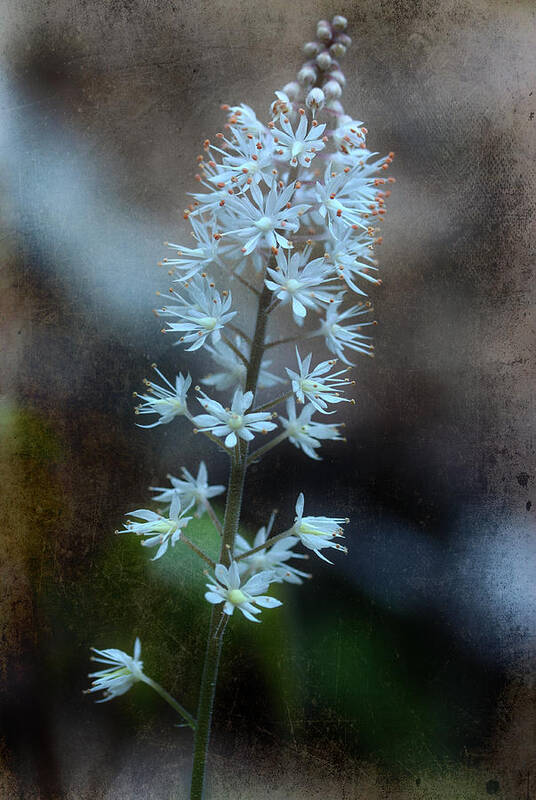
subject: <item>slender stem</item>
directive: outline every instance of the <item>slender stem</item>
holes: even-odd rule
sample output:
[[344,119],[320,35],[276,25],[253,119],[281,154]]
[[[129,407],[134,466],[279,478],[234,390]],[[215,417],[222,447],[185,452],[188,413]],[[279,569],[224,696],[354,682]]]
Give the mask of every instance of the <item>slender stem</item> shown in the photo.
[[266,349],[284,344],[290,342],[298,341],[299,336],[289,336],[266,344]]
[[[215,693],[225,625],[220,623],[218,610],[214,606],[211,613],[203,671],[201,681],[195,738],[190,796],[190,800],[202,800],[205,780],[206,763]],[[235,456],[231,458],[231,468],[226,501],[219,562],[227,565],[230,563],[241,511],[243,490],[248,463],[248,443],[240,439]],[[264,343],[271,293],[263,284],[263,290],[260,296],[256,323],[247,373],[245,391],[252,391],[255,396],[264,348]]]
[[192,715],[166,691],[163,687],[144,674],[141,680],[155,690],[179,715],[183,717],[187,724],[194,730],[196,729],[196,722]]
[[248,465],[259,460],[261,458],[269,451],[283,441],[288,437],[288,432],[285,430],[270,441],[266,444],[259,448],[249,455],[248,460]]
[[235,561],[239,561],[252,555],[266,548],[270,547],[278,541],[288,537],[292,536],[293,529],[289,529],[289,530],[268,539],[263,543],[251,549],[250,550],[235,557]]
[[222,336],[222,339],[224,342],[242,362],[247,369],[249,366],[248,360],[236,345],[226,336]]
[[215,512],[213,507],[207,498],[204,502],[205,508],[210,518],[221,537],[223,533],[223,529],[222,525]]
[[248,344],[251,344],[251,337],[244,332],[240,327],[232,323],[227,323],[227,327],[234,332],[244,339]]
[[292,396],[292,391],[290,391],[254,409],[253,413],[261,412],[269,409],[277,405]]
[[213,570],[216,565],[215,562],[198,547],[187,537],[181,533],[180,540],[184,542],[187,546],[209,565]]
[[224,627],[219,625],[220,610],[216,606],[212,606],[201,684],[198,709],[198,721],[195,732],[194,749],[190,796],[190,800],[202,800],[204,787],[206,760],[209,742],[213,708],[223,637]]

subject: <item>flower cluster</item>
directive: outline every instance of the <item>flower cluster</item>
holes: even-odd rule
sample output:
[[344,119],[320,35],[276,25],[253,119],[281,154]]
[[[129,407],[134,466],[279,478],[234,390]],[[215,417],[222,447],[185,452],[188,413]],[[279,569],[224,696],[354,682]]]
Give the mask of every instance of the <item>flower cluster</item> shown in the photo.
[[[367,127],[345,111],[341,101],[346,80],[340,62],[351,43],[344,16],[318,22],[316,40],[304,46],[306,60],[293,81],[278,89],[264,119],[245,103],[221,107],[226,115],[221,131],[203,142],[197,161],[196,181],[183,214],[185,229],[167,246],[169,254],[161,261],[172,283],[164,305],[154,313],[165,320],[164,334],[196,356],[204,390],[181,372],[168,378],[153,364],[159,382],[147,380],[135,411],[150,418],[144,429],[181,421],[168,430],[180,429],[179,453],[190,452],[193,432],[199,441],[210,441],[229,465],[228,487],[218,483],[202,460],[194,471],[182,465],[178,474],[168,474],[169,486],[151,486],[153,507],[131,511],[120,533],[138,536],[142,546],[154,549],[153,560],[179,558],[188,547],[200,558],[207,579],[204,598],[212,608],[201,683],[198,721],[143,671],[140,641],[136,640],[133,657],[119,650],[96,650],[96,659],[107,668],[92,674],[91,692],[104,691],[104,701],[123,694],[139,680],[154,688],[196,732],[191,797],[202,797],[204,766],[223,631],[236,609],[248,621],[258,623],[262,611],[283,605],[273,594],[311,578],[302,565],[313,554],[331,565],[325,551],[345,553],[343,528],[350,520],[341,516],[305,515],[304,493],[298,494],[292,526],[274,534],[275,512],[250,541],[241,518],[243,492],[248,466],[259,463],[277,445],[291,443],[290,454],[318,460],[327,441],[346,441],[340,432],[345,423],[330,421],[352,405],[350,372],[354,354],[372,355],[372,305],[367,293],[380,284],[375,249],[382,241],[380,228],[394,179],[388,176],[394,153],[381,157],[367,148]],[[218,555],[203,526],[191,521],[201,517],[218,532]],[[328,353],[319,356],[310,344],[315,339]],[[223,515],[216,502],[226,492]],[[320,504],[311,498],[306,505],[311,511]]]

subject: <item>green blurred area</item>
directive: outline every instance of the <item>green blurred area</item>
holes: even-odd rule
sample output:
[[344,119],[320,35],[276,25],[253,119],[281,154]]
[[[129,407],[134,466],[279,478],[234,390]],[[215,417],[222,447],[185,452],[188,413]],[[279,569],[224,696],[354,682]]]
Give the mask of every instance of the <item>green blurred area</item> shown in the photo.
[[[273,593],[285,603],[279,610],[263,610],[261,625],[253,625],[236,612],[228,625],[218,691],[217,725],[240,730],[244,724],[256,735],[337,763],[364,758],[392,774],[415,775],[442,769],[459,758],[463,740],[463,701],[454,708],[440,686],[425,685],[400,654],[400,636],[396,618],[377,609],[347,584],[334,594],[322,575],[303,586],[278,586]],[[61,485],[61,465],[66,453],[60,437],[32,411],[3,408],[3,478],[16,501],[16,545],[30,577],[36,616],[34,624],[42,657],[43,681],[63,703],[79,697],[91,668],[89,647],[117,647],[131,653],[135,636],[140,636],[145,671],[194,713],[204,650],[209,608],[204,598],[205,564],[181,541],[157,561],[150,561],[154,551],[142,547],[136,535],[114,535],[111,526],[86,552],[83,563],[77,563],[77,517]],[[170,712],[146,686],[139,686],[115,702],[127,731]],[[188,537],[216,560],[220,537],[206,516],[188,524]],[[62,562],[61,542],[67,537],[77,567]],[[251,540],[254,532],[242,531]]]

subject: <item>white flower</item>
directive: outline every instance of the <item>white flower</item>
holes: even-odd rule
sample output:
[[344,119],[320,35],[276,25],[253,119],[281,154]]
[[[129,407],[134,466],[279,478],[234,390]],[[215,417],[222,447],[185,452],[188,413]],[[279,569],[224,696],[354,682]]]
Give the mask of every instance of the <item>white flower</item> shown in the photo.
[[304,546],[312,550],[321,558],[329,563],[332,563],[318,551],[325,548],[334,548],[347,554],[347,548],[333,541],[336,537],[344,537],[341,525],[349,522],[348,518],[338,518],[303,516],[304,504],[304,494],[300,493],[295,507],[296,513],[293,532],[301,541]]
[[307,133],[308,121],[306,114],[302,113],[295,132],[287,117],[280,117],[280,129],[273,129],[274,141],[277,146],[274,153],[294,167],[299,164],[305,167],[309,166],[315,155],[323,149],[325,145],[321,138],[325,128],[325,124],[319,125],[314,123]]
[[153,368],[168,387],[162,387],[146,379],[144,382],[147,387],[148,395],[133,394],[144,402],[135,408],[135,414],[158,414],[160,419],[150,425],[138,425],[139,427],[150,428],[171,422],[175,417],[187,414],[187,393],[191,383],[191,376],[184,377],[180,372],[176,377],[175,386],[170,383],[157,368],[153,363]]
[[165,332],[177,332],[181,334],[177,343],[193,344],[186,350],[195,350],[204,345],[209,336],[214,344],[221,339],[221,328],[235,316],[236,312],[230,310],[232,299],[230,292],[223,292],[224,300],[220,295],[210,280],[199,275],[195,275],[190,282],[184,285],[183,293],[173,292],[173,296],[180,301],[179,305],[165,307],[159,310],[159,315],[178,318],[181,322],[167,322],[168,328]]
[[[283,115],[291,114],[293,111],[293,104],[287,92],[284,90],[282,91],[275,91],[276,99],[272,104],[270,110],[274,120]],[[289,83],[287,87],[291,87],[291,93],[294,88],[294,95],[298,93],[300,89],[298,84],[295,85],[298,91],[296,93],[294,85]]]
[[[267,137],[259,138],[237,127],[231,128],[232,138],[226,139],[222,134],[218,134],[221,147],[210,145],[211,151],[221,154],[222,162],[214,167],[214,173],[208,180],[221,188],[222,183],[228,184],[230,182],[245,189],[253,182],[258,183],[263,180],[266,184],[271,185],[274,175],[274,165],[272,156],[273,146],[271,138]],[[223,207],[227,199],[224,194],[218,206]]]
[[279,192],[275,181],[265,197],[258,186],[252,182],[250,189],[251,197],[231,195],[224,208],[226,212],[219,217],[224,229],[222,235],[231,235],[239,239],[243,244],[243,254],[248,255],[260,244],[274,248],[281,247],[289,249],[291,244],[281,231],[291,234],[299,229],[299,216],[307,210],[308,206],[304,204],[292,205],[290,201],[294,191],[294,182]]
[[95,648],[91,648],[97,655],[92,657],[93,661],[108,665],[109,667],[98,672],[90,673],[88,677],[93,679],[91,686],[86,693],[103,691],[104,695],[102,699],[95,701],[100,703],[109,701],[127,692],[136,682],[144,680],[143,663],[140,659],[141,651],[141,644],[139,638],[136,638],[133,657],[118,649],[111,649],[99,650]]
[[286,369],[288,375],[292,383],[292,389],[297,399],[302,404],[306,397],[318,411],[325,413],[331,413],[326,411],[328,404],[343,402],[355,402],[347,398],[341,397],[338,388],[351,382],[346,378],[337,377],[347,372],[348,368],[329,375],[325,374],[336,364],[336,358],[322,362],[312,370],[310,369],[312,353],[302,360],[296,347],[296,354],[298,363],[299,373]]
[[322,304],[329,304],[333,299],[329,291],[320,289],[322,284],[332,279],[331,269],[323,257],[308,261],[311,249],[307,247],[301,252],[295,252],[291,255],[279,250],[277,256],[277,268],[271,268],[267,270],[269,277],[265,281],[266,286],[273,292],[283,305],[291,303],[295,322],[301,326],[306,315],[307,308],[318,311]]
[[206,505],[208,500],[223,493],[226,487],[222,485],[209,486],[207,469],[205,463],[201,460],[196,478],[185,467],[181,468],[183,480],[171,475],[167,476],[171,484],[171,488],[159,487],[149,487],[151,491],[159,493],[153,498],[158,503],[171,503],[174,496],[178,494],[184,506],[190,508],[193,504],[197,506],[194,510],[197,516],[202,516],[206,510]]
[[330,259],[333,263],[339,279],[345,281],[349,288],[360,295],[367,296],[365,292],[355,284],[354,275],[375,285],[379,285],[381,281],[370,272],[378,272],[377,266],[371,260],[371,254],[373,230],[362,231],[356,234],[352,227],[345,227],[339,223],[331,227],[332,238],[327,243]]
[[356,305],[341,312],[339,303],[334,303],[328,307],[325,319],[322,323],[320,329],[313,335],[321,335],[325,337],[325,341],[327,348],[346,364],[353,365],[351,361],[344,355],[344,348],[348,348],[356,352],[372,356],[374,348],[371,343],[371,337],[361,333],[363,327],[375,325],[375,321],[365,321],[354,324],[345,324],[347,320],[354,319],[363,315],[370,314],[371,310],[368,303],[364,306]]
[[312,110],[313,115],[324,107],[326,98],[324,92],[319,88],[316,87],[311,89],[307,95],[306,100],[306,104],[309,109]]
[[365,229],[369,226],[367,220],[375,210],[378,215],[376,200],[377,190],[374,185],[374,179],[370,176],[381,167],[381,162],[373,165],[360,164],[337,173],[333,171],[335,166],[330,162],[325,169],[324,183],[317,182],[315,191],[317,200],[319,204],[319,213],[328,220],[330,225],[339,221],[345,224]]
[[255,112],[250,107],[245,104],[240,104],[240,106],[234,106],[230,107],[225,105],[221,107],[230,113],[228,119],[229,125],[238,126],[247,133],[259,136],[267,130],[265,125],[257,119]]
[[189,219],[193,229],[192,234],[199,246],[193,248],[168,242],[167,246],[176,252],[176,258],[164,258],[160,263],[174,270],[180,271],[180,280],[187,280],[202,269],[206,269],[211,265],[218,263],[217,251],[218,244],[211,231],[203,221],[190,215]]
[[211,431],[217,437],[225,436],[224,445],[229,448],[233,448],[238,443],[238,437],[246,441],[254,439],[254,432],[260,432],[265,433],[277,427],[271,420],[271,412],[260,412],[247,414],[246,412],[253,402],[253,394],[250,390],[244,394],[241,388],[236,388],[230,409],[225,408],[218,402],[209,398],[204,392],[200,392],[203,399],[198,400],[209,413],[199,415],[193,418],[193,422],[200,430]]
[[[221,341],[213,347],[207,345],[205,349],[209,352],[216,364],[220,367],[222,371],[211,373],[201,380],[206,386],[212,386],[220,392],[238,386],[245,387],[247,372],[245,364],[225,342]],[[284,379],[268,371],[271,361],[263,358],[261,365],[258,382],[258,389],[269,388],[279,383],[285,383]],[[247,346],[241,337],[237,335],[234,340],[235,345],[246,355],[248,350]]]
[[274,581],[274,574],[270,571],[265,571],[254,575],[242,586],[237,562],[233,561],[228,568],[221,564],[216,564],[215,573],[216,580],[210,577],[210,583],[206,584],[209,591],[205,593],[205,599],[212,604],[224,603],[223,612],[231,616],[237,607],[246,618],[254,622],[260,622],[254,615],[259,614],[262,609],[256,608],[255,604],[264,608],[274,608],[283,604],[278,599],[262,594],[268,590],[270,583]]
[[[293,536],[289,536],[262,550],[238,561],[239,571],[242,578],[249,577],[264,571],[272,571],[274,576],[272,580],[276,582],[285,582],[295,584],[303,583],[302,578],[310,578],[310,575],[286,563],[291,558],[304,559],[308,557],[303,554],[293,552],[292,549],[299,539]],[[239,555],[265,543],[271,532],[275,516],[273,513],[267,527],[261,527],[257,533],[252,546],[239,533],[235,540],[235,553]]]
[[147,509],[141,509],[130,512],[126,515],[145,520],[145,522],[135,522],[129,519],[122,530],[116,533],[134,533],[140,536],[150,537],[141,542],[142,546],[151,547],[159,546],[156,554],[152,560],[157,560],[167,551],[169,544],[173,546],[180,539],[181,531],[193,517],[183,517],[193,503],[181,510],[180,495],[175,491],[172,498],[168,517]]
[[315,411],[313,404],[306,404],[297,417],[295,403],[293,398],[288,398],[286,405],[288,419],[280,415],[280,420],[288,435],[290,442],[312,459],[321,460],[314,450],[321,446],[321,440],[343,440],[338,431],[338,424],[325,424],[310,420]]

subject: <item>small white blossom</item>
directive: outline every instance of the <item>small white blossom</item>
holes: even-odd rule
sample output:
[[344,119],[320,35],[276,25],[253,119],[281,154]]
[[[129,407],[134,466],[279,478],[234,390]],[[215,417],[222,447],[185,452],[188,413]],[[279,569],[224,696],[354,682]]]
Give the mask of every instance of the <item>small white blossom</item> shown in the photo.
[[312,404],[306,404],[297,416],[296,412],[296,406],[293,398],[289,398],[286,404],[287,418],[280,415],[280,420],[287,433],[290,442],[312,459],[320,460],[320,456],[314,451],[321,446],[321,440],[342,440],[338,430],[339,425],[319,423],[310,419],[316,410]]
[[374,347],[371,343],[371,337],[361,333],[364,327],[375,325],[375,321],[363,321],[353,324],[347,324],[347,320],[353,319],[371,313],[368,305],[362,306],[356,305],[341,312],[339,303],[334,303],[328,307],[325,318],[322,323],[320,329],[313,335],[320,335],[325,337],[325,341],[327,348],[346,364],[352,366],[353,364],[344,353],[344,349],[348,348],[359,353],[372,356]]
[[221,235],[231,235],[243,242],[243,255],[248,255],[260,244],[273,248],[290,248],[291,244],[281,231],[290,234],[296,232],[300,226],[299,217],[309,207],[304,204],[292,205],[290,201],[294,191],[294,182],[279,192],[275,181],[266,197],[255,183],[250,186],[251,199],[245,196],[230,196],[225,206],[226,216],[219,217],[225,229]]
[[235,316],[236,311],[230,311],[232,301],[231,292],[223,293],[224,300],[210,280],[199,275],[195,275],[188,284],[184,284],[183,293],[173,292],[173,297],[179,301],[179,305],[167,306],[159,310],[159,315],[178,318],[181,322],[168,322],[166,332],[173,332],[181,334],[177,343],[192,344],[186,350],[193,351],[204,345],[209,336],[214,344],[221,339],[221,328]]
[[[221,371],[210,373],[201,382],[208,386],[212,386],[219,391],[224,391],[238,385],[244,388],[246,380],[247,372],[245,364],[225,342],[221,341],[213,347],[207,344],[206,348]],[[259,389],[269,388],[277,384],[285,383],[284,379],[268,371],[271,361],[263,357],[259,374],[258,385]],[[234,340],[235,345],[246,355],[247,349],[242,337],[237,335]]]
[[303,516],[304,504],[304,494],[300,493],[295,507],[296,513],[293,532],[301,541],[304,546],[312,550],[321,558],[329,563],[333,563],[320,553],[321,548],[334,548],[347,554],[347,548],[333,541],[336,537],[344,537],[341,525],[349,522],[348,518],[332,518],[321,516]]
[[332,279],[331,267],[326,262],[324,258],[319,258],[309,261],[311,247],[307,247],[301,252],[295,252],[290,255],[280,250],[277,255],[277,268],[269,268],[267,272],[269,276],[265,281],[266,286],[271,290],[280,301],[282,305],[291,304],[293,314],[295,322],[301,326],[306,315],[308,308],[317,311],[322,305],[332,302],[330,291],[320,288],[322,284]]
[[[221,133],[220,143],[222,147],[210,146],[211,152],[217,152],[222,155],[222,162],[214,167],[214,173],[209,180],[220,187],[222,183],[228,184],[230,182],[245,189],[253,182],[258,183],[262,181],[271,186],[274,166],[272,155],[273,145],[271,139],[267,137],[261,140],[252,134],[238,128],[231,128],[232,137],[228,140]],[[219,202],[219,208],[224,206],[228,198],[223,194]]]
[[271,413],[267,412],[245,413],[253,403],[253,394],[250,390],[244,394],[241,388],[236,388],[230,409],[225,408],[218,402],[209,398],[204,392],[199,392],[203,397],[199,401],[208,413],[199,415],[193,418],[193,423],[201,430],[210,431],[217,437],[225,436],[224,445],[229,448],[233,448],[240,438],[247,442],[254,438],[254,433],[259,432],[265,433],[277,427],[271,420]]
[[189,374],[186,378],[180,372],[176,378],[174,387],[153,364],[153,368],[169,388],[163,387],[148,380],[144,381],[149,394],[144,395],[134,394],[138,399],[145,401],[134,409],[136,414],[158,414],[160,418],[154,423],[147,425],[138,425],[139,427],[150,428],[171,422],[175,417],[187,414],[187,393],[191,384],[191,378]]
[[181,509],[180,495],[174,491],[168,517],[147,509],[139,509],[126,514],[146,521],[144,522],[135,522],[129,519],[122,530],[116,533],[134,533],[141,537],[149,536],[141,544],[146,547],[159,547],[152,561],[157,560],[166,552],[170,543],[173,547],[181,535],[181,531],[193,517],[185,517],[184,514],[190,509],[191,505]]
[[185,281],[201,270],[218,263],[217,249],[219,244],[214,238],[212,231],[200,220],[190,215],[189,219],[193,229],[192,234],[198,245],[197,247],[190,247],[167,242],[167,246],[176,252],[176,258],[164,258],[160,264],[180,273],[180,280]]
[[328,404],[343,402],[355,402],[347,398],[340,396],[339,387],[344,386],[350,383],[349,379],[337,377],[347,372],[349,368],[327,375],[336,362],[336,358],[322,362],[313,369],[310,370],[312,354],[308,354],[303,361],[296,347],[296,353],[299,371],[298,373],[286,368],[287,373],[292,383],[292,389],[297,399],[302,404],[306,397],[317,410],[323,413],[331,413],[326,411]]
[[310,90],[307,96],[306,101],[306,106],[312,111],[313,115],[324,107],[325,103],[325,97],[324,93],[321,89],[316,87]]
[[[300,541],[297,537],[289,536],[262,550],[238,561],[241,578],[245,578],[267,570],[273,572],[274,576],[272,580],[279,583],[284,582],[295,584],[303,584],[303,578],[310,578],[310,575],[287,563],[290,558],[304,559],[308,557],[303,554],[293,552],[292,548]],[[275,516],[273,513],[267,527],[261,527],[255,537],[253,545],[249,545],[245,538],[238,534],[235,540],[235,554],[240,555],[265,543],[270,535]]]
[[95,648],[91,648],[96,655],[92,656],[92,660],[109,666],[105,669],[92,673],[87,676],[93,679],[91,687],[85,693],[91,693],[101,691],[105,694],[102,699],[95,701],[99,703],[106,702],[126,693],[136,682],[144,680],[143,663],[140,658],[141,654],[141,644],[139,638],[136,638],[133,657],[118,649],[111,649],[99,650]]
[[[283,90],[284,91],[276,91],[275,94],[277,99],[271,104],[271,113],[274,120],[278,118],[282,115],[292,114],[293,108],[292,102],[287,92]],[[299,85],[298,87],[298,93],[299,91]]]
[[266,132],[267,128],[263,123],[259,121],[253,109],[245,104],[240,104],[240,106],[223,106],[223,109],[229,112],[228,121],[230,125],[240,127],[244,132],[259,136]]
[[225,486],[221,485],[209,486],[207,469],[205,463],[201,460],[196,478],[185,467],[181,468],[183,478],[180,479],[171,475],[167,476],[171,484],[171,488],[159,487],[149,487],[151,491],[156,492],[154,500],[160,503],[171,503],[174,496],[178,494],[183,505],[189,508],[195,504],[195,514],[200,517],[205,513],[207,501],[225,492]]
[[346,283],[349,288],[356,293],[366,297],[366,293],[355,282],[355,276],[374,285],[379,285],[381,281],[372,273],[378,273],[378,268],[371,260],[371,249],[372,231],[361,231],[357,233],[351,228],[337,223],[331,227],[332,236],[328,243],[329,260],[333,263],[338,278]]
[[283,159],[294,167],[299,164],[305,167],[309,166],[315,155],[323,149],[325,145],[321,138],[325,128],[325,124],[312,126],[307,133],[308,121],[306,115],[302,113],[297,127],[294,131],[289,119],[285,117],[280,118],[281,129],[273,129],[274,141],[276,145],[275,154]]
[[231,616],[237,607],[248,620],[255,622],[261,622],[253,616],[261,613],[261,609],[256,607],[256,605],[266,608],[274,608],[283,604],[279,600],[263,594],[274,580],[274,575],[272,571],[265,571],[254,575],[242,586],[237,562],[233,561],[228,568],[221,564],[217,564],[215,568],[215,579],[209,578],[210,582],[206,584],[209,591],[205,593],[205,599],[212,604],[224,603],[223,612]]

